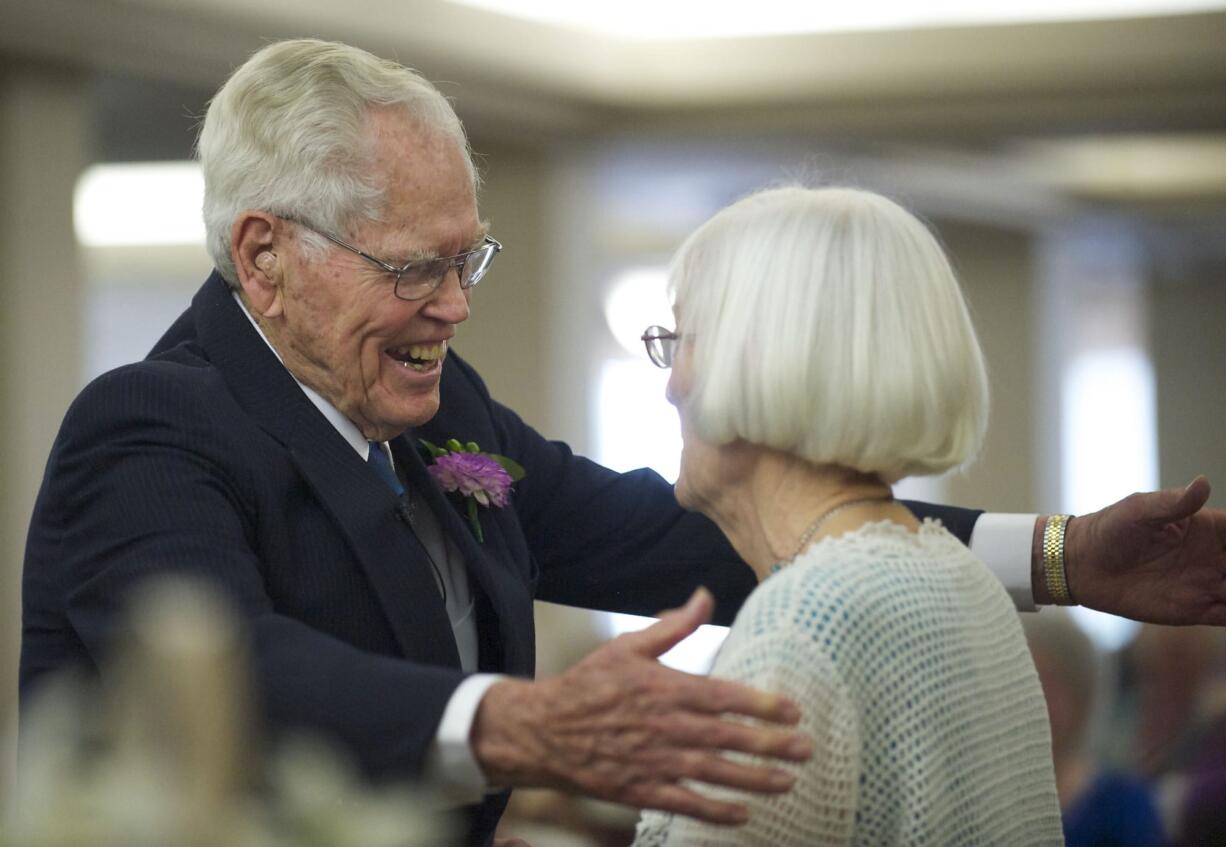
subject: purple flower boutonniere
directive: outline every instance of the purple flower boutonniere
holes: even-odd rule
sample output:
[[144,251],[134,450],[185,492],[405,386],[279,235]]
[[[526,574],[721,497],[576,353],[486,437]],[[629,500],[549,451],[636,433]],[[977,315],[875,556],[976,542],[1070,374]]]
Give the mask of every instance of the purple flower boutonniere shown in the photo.
[[477,506],[502,508],[507,504],[512,484],[525,476],[525,469],[509,457],[481,452],[476,442],[461,443],[455,439],[449,439],[442,448],[422,439],[418,440],[429,453],[432,461],[428,468],[429,473],[445,492],[458,495],[466,501],[467,516],[477,541],[483,543],[483,533],[478,516]]

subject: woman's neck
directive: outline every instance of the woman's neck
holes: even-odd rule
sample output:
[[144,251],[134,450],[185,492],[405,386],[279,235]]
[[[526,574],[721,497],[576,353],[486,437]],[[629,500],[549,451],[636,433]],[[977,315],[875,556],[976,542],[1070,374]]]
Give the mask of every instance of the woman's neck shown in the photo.
[[777,562],[790,560],[820,538],[845,533],[870,521],[889,519],[914,529],[919,525],[907,509],[891,499],[891,488],[877,476],[833,465],[815,465],[777,451],[761,448],[741,480],[725,489],[718,500],[704,504],[703,511],[718,524],[742,558],[751,566],[761,582]]

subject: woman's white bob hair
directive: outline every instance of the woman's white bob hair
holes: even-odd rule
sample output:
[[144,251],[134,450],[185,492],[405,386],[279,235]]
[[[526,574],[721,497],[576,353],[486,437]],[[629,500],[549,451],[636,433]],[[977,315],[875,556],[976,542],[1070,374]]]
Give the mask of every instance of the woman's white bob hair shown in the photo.
[[964,301],[947,258],[932,233],[914,216],[888,198],[859,189],[785,187],[758,192],[719,212],[686,240],[673,261],[670,280],[678,326],[690,355],[691,389],[682,400],[697,434],[716,444],[740,440],[790,453],[816,464],[834,464],[895,480],[906,476],[938,473],[965,464],[979,451],[987,424],[988,386],[982,354]]
[[[204,216],[207,248],[220,274],[234,287],[238,282],[231,252],[231,226],[237,215],[247,209],[258,209],[280,216],[301,219],[332,233],[343,234],[360,219],[378,220],[384,204],[384,176],[375,165],[373,137],[367,126],[373,109],[398,106],[421,127],[453,142],[462,153],[475,187],[476,175],[464,130],[450,103],[432,84],[412,70],[349,45],[312,39],[296,39],[266,45],[235,71],[211,101],[198,138],[197,151],[205,182]],[[327,242],[308,233],[303,237],[321,249]]]

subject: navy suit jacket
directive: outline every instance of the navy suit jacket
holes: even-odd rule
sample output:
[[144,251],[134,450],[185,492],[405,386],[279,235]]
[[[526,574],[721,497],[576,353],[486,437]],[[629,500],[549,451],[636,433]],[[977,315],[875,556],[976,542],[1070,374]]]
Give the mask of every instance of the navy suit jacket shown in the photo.
[[[122,622],[123,603],[133,587],[151,576],[182,571],[220,588],[238,609],[252,646],[258,701],[268,730],[309,730],[345,745],[373,778],[413,777],[419,771],[446,704],[463,677],[449,622],[425,553],[397,513],[395,496],[311,403],[244,316],[223,280],[215,272],[146,360],[107,373],[86,387],[69,409],[50,455],[28,536],[23,583],[22,704],[44,674],[71,664],[97,672]],[[391,441],[392,452],[409,485],[420,491],[464,556],[477,608],[480,669],[528,677],[534,672],[533,599],[646,615],[681,604],[699,583],[716,594],[719,620],[728,623],[756,580],[709,520],[678,508],[669,484],[650,470],[620,475],[573,454],[564,444],[545,440],[510,410],[492,400],[476,372],[453,353],[445,359],[439,412],[430,422]],[[462,512],[431,481],[416,444],[419,437],[440,443],[452,437],[516,459],[527,470],[506,509],[479,509],[485,543],[477,544]],[[472,843],[488,840],[506,799],[498,794],[470,810]],[[978,512],[913,505],[918,512],[940,517],[965,539]]]

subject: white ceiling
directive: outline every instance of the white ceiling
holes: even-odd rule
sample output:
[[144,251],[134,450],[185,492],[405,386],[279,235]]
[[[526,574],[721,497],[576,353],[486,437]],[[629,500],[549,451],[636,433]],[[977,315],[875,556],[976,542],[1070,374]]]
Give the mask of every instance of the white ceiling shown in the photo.
[[[0,41],[0,63],[36,59],[101,71],[159,78],[211,90],[249,53],[272,38],[313,35],[349,41],[419,68],[453,97],[472,134],[548,143],[552,140],[631,134],[803,139],[814,144],[881,144],[885,155],[902,145],[911,157],[957,155],[1045,176],[1047,183],[1076,195],[1101,198],[1148,197],[1175,204],[1190,191],[1226,202],[1226,19],[1224,11],[1128,19],[666,41],[638,41],[518,19],[442,0],[174,0],[4,0]],[[1151,160],[1178,157],[1180,167],[1137,174],[1138,150]],[[1111,155],[1095,153],[1119,136]]]
[[524,21],[441,0],[264,0],[256,5],[247,0],[5,0],[0,51],[48,57],[93,67],[163,76],[212,87],[253,49],[268,40],[293,35],[315,35],[346,40],[398,58],[462,93],[466,109],[491,109],[489,101],[515,92],[514,104],[535,103],[535,110],[501,109],[527,122],[547,121],[550,113],[597,124],[608,112],[833,107],[857,103],[944,102],[973,97],[1022,97],[1071,100],[1090,95],[1135,102],[1162,92],[1182,92],[1170,106],[1175,113],[1226,102],[1226,12],[1118,20],[843,33],[645,43]]
[[617,3],[577,3],[572,0],[452,0],[457,3],[521,19],[609,37],[654,41],[882,30],[913,30],[922,28],[1087,20],[1172,15],[1226,9],[1222,0],[993,0],[992,4],[976,0],[859,0],[855,3],[798,3],[793,0],[757,0],[753,3],[712,3],[706,0],[621,0]]

